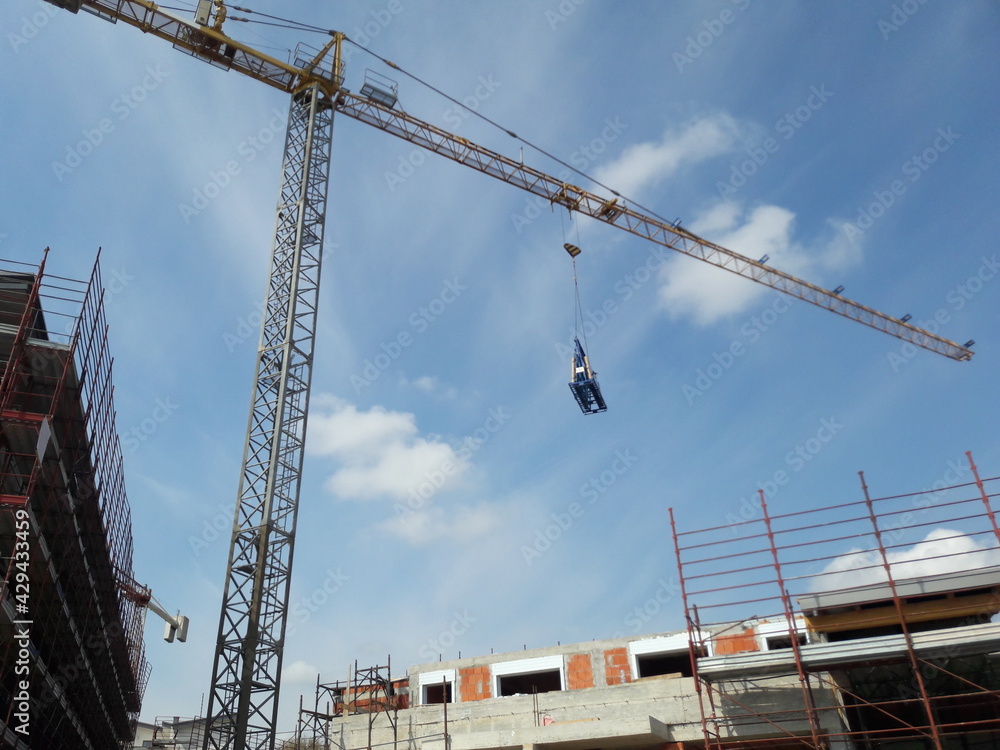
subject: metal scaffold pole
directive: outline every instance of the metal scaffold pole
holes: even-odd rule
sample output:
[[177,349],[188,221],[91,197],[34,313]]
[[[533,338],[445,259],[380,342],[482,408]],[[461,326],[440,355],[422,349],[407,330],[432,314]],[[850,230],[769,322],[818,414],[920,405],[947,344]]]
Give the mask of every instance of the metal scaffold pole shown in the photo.
[[256,366],[256,373],[215,654],[204,750],[274,750],[279,687],[314,346],[333,118],[332,100],[316,83],[293,95],[290,107],[272,261]]

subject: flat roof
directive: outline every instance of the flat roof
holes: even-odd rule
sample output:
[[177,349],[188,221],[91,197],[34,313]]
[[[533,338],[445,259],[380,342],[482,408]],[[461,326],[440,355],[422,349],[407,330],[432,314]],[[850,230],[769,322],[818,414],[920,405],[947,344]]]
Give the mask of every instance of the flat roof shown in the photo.
[[[798,647],[804,667],[812,671],[821,671],[886,660],[898,660],[906,655],[908,648],[905,635],[898,634],[841,641],[806,644]],[[976,654],[992,654],[1000,650],[1000,623],[986,623],[979,625],[966,626],[914,633],[910,635],[914,651],[922,658],[948,658]],[[734,679],[742,677],[789,674],[797,671],[793,649],[775,650],[698,658],[698,673],[710,680]]]
[[[1000,587],[1000,566],[991,566],[964,571],[897,580],[895,582],[896,593],[901,597],[923,596],[976,589]],[[801,610],[807,614],[828,610],[833,610],[892,599],[892,589],[887,581],[877,583],[800,596],[796,600]]]

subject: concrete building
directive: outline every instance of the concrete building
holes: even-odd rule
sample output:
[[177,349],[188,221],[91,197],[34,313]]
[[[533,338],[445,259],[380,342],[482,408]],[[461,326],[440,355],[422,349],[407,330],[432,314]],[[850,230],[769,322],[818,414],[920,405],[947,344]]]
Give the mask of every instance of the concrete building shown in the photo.
[[166,750],[201,750],[204,738],[205,718],[187,718],[175,716],[171,717],[157,717],[152,723],[139,721],[132,749],[137,750],[148,748],[160,748]]
[[132,543],[130,518],[121,472],[121,457],[111,400],[111,375],[100,281],[96,266],[90,280],[78,281],[45,275],[43,262],[39,268],[7,261],[0,264],[0,558],[4,583],[0,592],[0,747],[21,750],[107,750],[130,747],[149,670],[142,641],[143,613],[121,586],[132,581]]
[[[595,641],[419,665],[410,668],[403,710],[379,707],[377,699],[335,704],[335,717],[305,724],[305,739],[312,740],[317,727],[318,746],[350,750],[378,745],[420,750],[444,750],[446,732],[449,750],[497,750],[543,746],[552,750],[581,750],[594,747],[634,750],[661,750],[699,745],[703,737],[699,697],[693,677],[688,633],[680,632]],[[749,703],[787,711],[782,724],[800,733],[808,720],[801,706],[797,676],[782,676],[771,680],[770,690],[748,696]],[[830,689],[815,696],[825,706],[836,706],[836,693]],[[772,734],[760,721],[758,726],[745,728],[746,732]],[[733,645],[723,633],[717,641],[722,652]],[[833,731],[841,725],[834,719],[828,728]],[[322,736],[322,728],[329,726],[329,738]],[[789,649],[772,640],[772,648]],[[769,632],[765,624],[761,629],[761,639]],[[741,631],[740,640],[745,646],[747,636]]]
[[[941,748],[1000,748],[1000,624],[988,622],[1000,609],[1000,567],[973,571],[895,582],[908,614],[925,625],[911,636],[910,648],[899,630],[892,596],[886,583],[800,599],[805,613],[792,621],[751,619],[690,637],[686,631],[613,639],[416,665],[387,692],[360,682],[347,691],[339,682],[325,692],[334,710],[305,711],[297,747],[348,750],[377,747],[419,750],[582,750],[599,747],[626,750],[681,750],[712,745],[714,732],[721,748],[934,748],[927,737],[922,738],[922,706],[909,673],[909,649],[951,676],[950,684],[928,679],[931,708],[943,732]],[[804,688],[796,662],[807,668],[813,682]]]
[[381,748],[399,750],[772,750],[798,748],[817,750],[995,750],[1000,747],[1000,621],[1000,537],[992,504],[1000,489],[1000,478],[981,479],[969,455],[973,482],[924,493],[870,499],[835,507],[770,516],[763,497],[758,518],[741,518],[726,526],[675,533],[680,601],[689,630],[588,642],[411,666],[405,679],[389,679],[388,668],[374,667],[343,683],[318,684],[312,706],[302,708],[296,739],[285,745],[299,750]]

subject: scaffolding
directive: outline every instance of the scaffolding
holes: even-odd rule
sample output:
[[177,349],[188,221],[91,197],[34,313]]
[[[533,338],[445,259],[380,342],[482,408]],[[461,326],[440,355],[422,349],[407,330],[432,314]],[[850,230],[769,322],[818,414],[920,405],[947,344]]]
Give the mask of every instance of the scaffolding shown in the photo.
[[199,716],[194,717],[164,716],[159,716],[154,718],[151,744],[155,747],[170,750],[200,750],[204,741],[206,718]]
[[881,750],[976,750],[1000,747],[1000,621],[1000,537],[993,505],[1000,489],[1000,477],[982,479],[969,452],[965,464],[951,464],[947,477],[927,491],[873,498],[862,472],[857,499],[826,507],[772,514],[764,489],[725,525],[679,532],[671,509],[670,517],[689,638],[691,666],[700,706],[704,746],[710,750],[793,748]]
[[0,561],[3,580],[0,597],[0,748],[97,749],[130,747],[149,674],[142,637],[144,610],[121,594],[116,582],[119,575],[133,576],[131,523],[122,474],[122,456],[116,428],[100,269],[96,261],[88,280],[80,281],[45,273],[46,258],[37,266],[0,260]]
[[361,668],[356,660],[346,680],[323,684],[318,674],[313,709],[304,708],[304,697],[300,696],[299,716],[296,733],[296,750],[330,750],[334,748],[346,749],[345,743],[336,739],[333,723],[336,719],[354,715],[367,715],[367,741],[365,747],[371,750],[373,729],[383,714],[393,734],[393,748],[398,740],[397,712],[408,707],[407,679],[391,679],[391,659],[387,657],[387,664]]

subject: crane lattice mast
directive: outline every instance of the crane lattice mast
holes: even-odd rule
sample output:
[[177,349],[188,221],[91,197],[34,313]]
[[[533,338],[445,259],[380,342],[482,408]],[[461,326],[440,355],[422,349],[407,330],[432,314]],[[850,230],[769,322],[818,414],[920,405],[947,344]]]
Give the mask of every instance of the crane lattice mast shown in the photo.
[[[291,100],[267,296],[258,351],[252,401],[229,556],[208,707],[204,750],[274,748],[282,659],[314,349],[333,120],[331,93],[316,82],[294,94]],[[339,54],[334,55],[331,71],[339,70]]]

